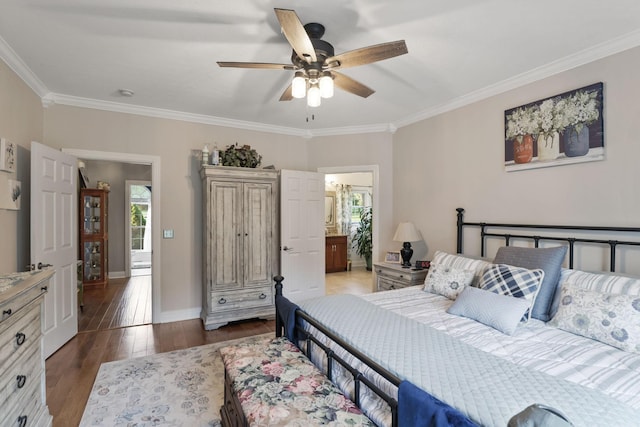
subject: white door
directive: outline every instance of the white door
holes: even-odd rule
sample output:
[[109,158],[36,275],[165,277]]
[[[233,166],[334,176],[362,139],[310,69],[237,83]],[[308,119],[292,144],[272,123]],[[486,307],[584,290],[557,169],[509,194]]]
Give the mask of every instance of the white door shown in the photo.
[[293,302],[325,295],[325,264],[324,173],[281,170],[281,222],[280,226],[281,234],[281,273],[284,278],[283,287],[283,294]]
[[54,268],[55,272],[50,281],[48,291],[45,296],[42,323],[44,335],[43,354],[47,358],[77,333],[78,327],[77,298],[77,179],[77,158],[33,141],[31,148],[31,260],[33,268]]

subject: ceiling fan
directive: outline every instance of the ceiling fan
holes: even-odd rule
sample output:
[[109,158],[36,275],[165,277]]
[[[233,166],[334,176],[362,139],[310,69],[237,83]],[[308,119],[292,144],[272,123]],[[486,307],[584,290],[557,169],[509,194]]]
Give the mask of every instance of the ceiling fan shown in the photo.
[[220,67],[267,69],[279,69],[295,71],[293,80],[280,97],[280,101],[286,101],[307,96],[307,104],[312,107],[319,106],[322,98],[332,97],[334,85],[341,89],[359,96],[366,98],[376,91],[335,70],[367,64],[409,53],[404,40],[384,43],[358,49],[335,55],[333,45],[321,39],[325,30],[324,26],[318,23],[309,23],[303,26],[294,10],[274,8],[275,12],[283,33],[293,50],[290,64],[247,62],[217,62]]

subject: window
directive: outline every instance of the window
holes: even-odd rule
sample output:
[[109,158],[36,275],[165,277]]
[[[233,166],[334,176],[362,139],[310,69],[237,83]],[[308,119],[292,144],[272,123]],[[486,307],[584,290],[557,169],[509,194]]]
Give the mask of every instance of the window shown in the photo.
[[351,219],[351,223],[356,225],[360,223],[360,217],[362,210],[366,207],[370,207],[372,204],[371,189],[364,187],[352,187],[352,200]]

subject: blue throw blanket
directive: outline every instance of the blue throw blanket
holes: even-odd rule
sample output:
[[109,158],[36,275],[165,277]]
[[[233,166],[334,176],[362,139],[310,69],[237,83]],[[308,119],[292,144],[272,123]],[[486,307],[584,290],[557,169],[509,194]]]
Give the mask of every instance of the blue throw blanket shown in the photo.
[[285,337],[289,339],[291,342],[295,342],[296,337],[295,322],[295,311],[300,308],[295,304],[291,302],[284,296],[276,295],[275,301],[277,313],[280,317],[283,323],[285,331]]
[[402,381],[399,386],[398,391],[398,427],[475,427],[478,426],[457,410],[439,400],[407,381]]

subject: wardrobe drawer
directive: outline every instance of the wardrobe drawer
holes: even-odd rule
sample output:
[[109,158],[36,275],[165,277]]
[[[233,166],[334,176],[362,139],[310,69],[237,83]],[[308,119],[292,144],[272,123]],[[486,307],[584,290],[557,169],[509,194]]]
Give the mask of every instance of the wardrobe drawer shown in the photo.
[[51,417],[43,414],[46,407],[42,403],[41,398],[40,381],[32,382],[29,387],[25,386],[22,393],[17,394],[15,401],[11,401],[11,406],[7,408],[7,414],[3,419],[4,425],[13,427],[30,426],[38,426],[51,425],[47,422]]
[[232,310],[256,307],[270,306],[274,304],[273,289],[271,285],[268,286],[241,290],[235,290],[226,292],[222,291],[211,292],[211,296],[210,305],[213,310]]

